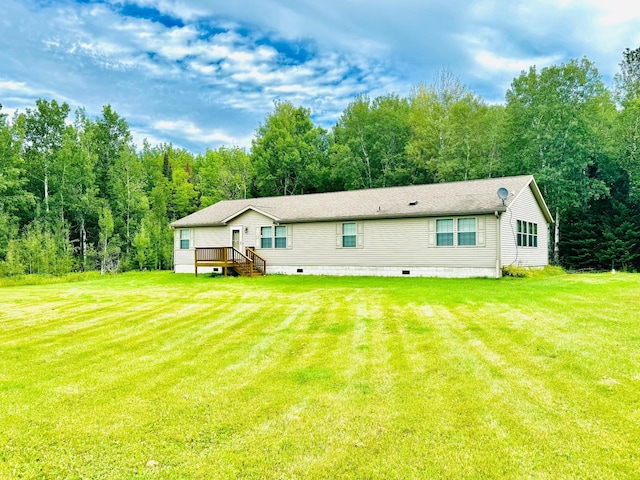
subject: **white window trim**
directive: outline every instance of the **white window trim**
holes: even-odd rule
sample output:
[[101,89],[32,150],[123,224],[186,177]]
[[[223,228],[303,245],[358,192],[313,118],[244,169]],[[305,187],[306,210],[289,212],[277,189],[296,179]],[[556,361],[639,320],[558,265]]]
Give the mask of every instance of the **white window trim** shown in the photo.
[[[539,231],[539,226],[538,222],[534,222],[518,219],[517,218],[515,227],[516,231],[516,248],[537,249],[539,244],[538,242],[539,236],[538,229]],[[527,231],[525,232],[518,232],[518,223],[525,224]],[[518,237],[521,236],[526,240],[526,245],[519,245]],[[532,226],[535,226],[536,234],[530,233]],[[533,241],[534,245],[529,245],[531,239],[536,239]]]
[[[454,245],[460,248],[474,248],[478,246],[478,222],[477,217],[457,217],[454,222]],[[472,233],[470,232],[459,232],[459,224],[460,220],[464,220],[465,219],[473,219],[474,223],[475,243],[471,245],[459,245],[459,233]]]
[[[261,225],[256,228],[256,249],[267,250],[282,250],[291,249],[293,246],[293,226],[290,224],[283,225],[277,224],[273,224],[269,225]],[[282,237],[276,237],[276,227],[286,227],[286,236],[284,237],[286,240],[286,247],[276,247],[276,238],[284,238]],[[262,228],[271,228],[271,236],[269,237],[271,240],[271,247],[263,247],[262,242],[263,238],[262,233]]]
[[[456,219],[452,217],[448,218],[437,218],[435,221],[435,239],[436,237],[435,246],[438,248],[456,248],[456,238],[457,232],[456,223]],[[446,220],[450,220],[452,224],[452,228],[451,232],[442,232],[439,234],[451,234],[452,238],[452,242],[451,245],[438,245],[438,221],[444,221]]]
[[[180,228],[179,231],[178,236],[178,240],[179,250],[192,250],[193,248],[193,229],[187,228]],[[188,247],[183,249],[182,245],[182,241],[184,240],[188,241]],[[188,238],[183,238],[183,232],[186,232]]]
[[[348,221],[340,222],[336,223],[336,249],[353,250],[360,249],[364,248],[364,221],[354,221]],[[343,247],[343,224],[356,224],[356,245],[353,247]]]
[[[486,237],[485,233],[486,227],[486,216],[448,216],[446,217],[436,217],[427,219],[428,241],[428,246],[441,249],[462,248],[477,248],[486,246]],[[458,221],[462,219],[475,219],[475,225],[476,241],[475,245],[458,245]],[[452,220],[453,226],[453,245],[437,245],[437,220]]]

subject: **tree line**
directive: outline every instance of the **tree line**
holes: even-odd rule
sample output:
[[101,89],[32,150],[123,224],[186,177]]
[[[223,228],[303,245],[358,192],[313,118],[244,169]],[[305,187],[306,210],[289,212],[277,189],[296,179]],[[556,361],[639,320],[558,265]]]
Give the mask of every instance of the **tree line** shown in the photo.
[[173,236],[169,223],[222,199],[298,194],[534,174],[554,217],[550,256],[555,263],[574,269],[640,269],[640,49],[625,51],[612,87],[606,87],[595,65],[586,58],[544,68],[531,67],[512,81],[503,105],[491,105],[469,90],[452,73],[443,71],[432,84],[417,84],[406,98],[393,93],[373,98],[361,94],[352,100],[330,131],[314,124],[309,109],[280,100],[256,130],[250,150],[222,147],[199,155],[167,144],[134,146],[128,123],[107,104],[98,118],[88,118],[83,108],[71,113],[68,104],[39,98],[34,107],[10,117],[0,109],[0,276],[33,273],[59,274],[79,270],[167,269],[172,267]]

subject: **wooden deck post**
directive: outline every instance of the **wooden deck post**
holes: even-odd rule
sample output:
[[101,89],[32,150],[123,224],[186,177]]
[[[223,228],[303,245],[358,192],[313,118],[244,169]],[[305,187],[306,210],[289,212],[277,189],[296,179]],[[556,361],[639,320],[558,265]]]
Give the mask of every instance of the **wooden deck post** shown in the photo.
[[195,274],[196,279],[198,275],[198,263],[197,252],[197,248],[194,248],[194,260]]
[[224,277],[227,277],[227,249],[225,248],[223,248],[223,273]]

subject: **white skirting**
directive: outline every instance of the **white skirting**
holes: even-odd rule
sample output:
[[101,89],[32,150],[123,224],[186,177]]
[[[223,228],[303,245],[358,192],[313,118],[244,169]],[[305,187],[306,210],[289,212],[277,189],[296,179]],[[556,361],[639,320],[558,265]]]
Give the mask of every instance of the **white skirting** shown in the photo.
[[[267,274],[308,275],[351,276],[399,276],[457,278],[485,277],[496,278],[496,268],[482,267],[401,267],[375,267],[353,266],[277,266],[267,265]],[[175,273],[187,273],[194,274],[194,265],[175,265],[174,269]],[[198,273],[203,274],[222,271],[221,267],[198,267]]]

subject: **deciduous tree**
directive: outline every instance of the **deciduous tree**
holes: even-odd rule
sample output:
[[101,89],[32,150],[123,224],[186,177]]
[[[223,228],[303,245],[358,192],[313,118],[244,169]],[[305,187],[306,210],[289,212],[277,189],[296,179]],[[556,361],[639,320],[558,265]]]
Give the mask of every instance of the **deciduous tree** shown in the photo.
[[378,97],[371,101],[367,95],[360,95],[350,103],[334,128],[334,143],[331,149],[331,162],[335,169],[338,177],[342,179],[344,189],[355,189],[391,186],[411,183],[412,177],[407,163],[405,150],[410,134],[408,118],[409,112],[409,105],[407,100],[394,94]]
[[509,174],[534,174],[555,217],[552,251],[554,260],[559,262],[559,247],[561,227],[567,212],[582,209],[589,200],[608,195],[606,184],[591,173],[592,169],[609,154],[610,129],[615,111],[610,95],[605,87],[595,66],[586,59],[573,60],[566,64],[543,68],[539,73],[534,66],[514,80],[507,94],[505,136],[505,158]]
[[50,213],[51,173],[57,159],[59,152],[62,147],[64,131],[66,127],[66,120],[70,110],[66,103],[59,104],[56,100],[47,101],[39,98],[36,102],[36,110],[26,109],[21,123],[24,134],[24,156],[30,181],[30,191],[42,199],[46,214]]
[[220,147],[216,150],[207,149],[204,156],[197,158],[195,175],[196,179],[196,187],[201,193],[200,203],[203,208],[221,200],[247,198],[250,193],[251,186],[254,176],[250,156],[244,149]]
[[413,166],[416,182],[425,183],[448,181],[457,181],[495,176],[500,172],[500,134],[502,125],[503,107],[498,106],[488,107],[482,99],[471,92],[455,77],[450,72],[441,72],[436,83],[432,85],[420,84],[413,91],[410,102],[409,124],[411,128],[411,138],[407,145],[407,155]]
[[310,116],[310,110],[302,107],[296,107],[289,101],[276,101],[273,112],[268,115],[264,123],[260,125],[252,142],[252,163],[255,167],[257,192],[262,196],[275,195],[288,195],[315,192],[316,189],[311,167],[315,164],[325,162],[327,151],[320,148],[327,143],[321,139],[327,134],[322,128],[314,126]]

